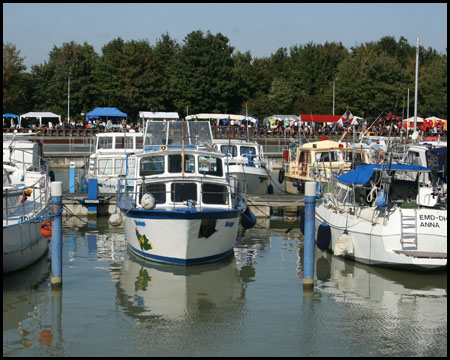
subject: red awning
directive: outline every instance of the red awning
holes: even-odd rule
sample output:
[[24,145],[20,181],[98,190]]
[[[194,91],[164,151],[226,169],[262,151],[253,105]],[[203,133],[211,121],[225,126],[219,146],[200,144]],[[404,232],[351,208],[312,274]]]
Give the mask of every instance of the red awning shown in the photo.
[[305,114],[300,114],[301,120],[301,121],[308,122],[332,122],[334,123],[338,121],[342,116],[343,115],[323,115]]

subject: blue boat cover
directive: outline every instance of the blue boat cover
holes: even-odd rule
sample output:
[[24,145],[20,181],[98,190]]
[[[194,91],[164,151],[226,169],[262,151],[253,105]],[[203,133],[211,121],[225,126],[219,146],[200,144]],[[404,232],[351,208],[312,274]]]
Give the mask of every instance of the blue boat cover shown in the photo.
[[10,113],[6,113],[2,115],[4,116],[2,117],[7,118],[12,118],[10,117],[15,118],[19,118],[19,115],[17,115]]
[[[337,180],[344,183],[360,185],[364,184],[369,181],[374,171],[381,171],[383,167],[383,164],[361,164],[363,165],[358,165],[356,169],[337,177]],[[427,168],[422,166],[415,165],[397,164],[391,164],[390,170],[395,171],[431,171]],[[384,168],[385,170],[389,170],[389,165],[385,165]]]
[[115,107],[98,107],[93,110],[87,113],[86,114],[87,117],[104,116],[110,116],[125,117],[128,115],[127,114],[120,111],[120,110]]

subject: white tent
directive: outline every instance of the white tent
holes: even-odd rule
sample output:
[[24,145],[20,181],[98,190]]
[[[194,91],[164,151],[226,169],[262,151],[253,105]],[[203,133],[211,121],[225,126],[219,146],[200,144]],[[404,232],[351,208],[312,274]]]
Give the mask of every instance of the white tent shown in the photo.
[[20,116],[19,123],[19,127],[21,127],[22,118],[38,118],[39,120],[39,125],[42,125],[42,118],[58,118],[58,122],[62,121],[61,120],[61,116],[59,115],[57,115],[51,112],[28,112],[28,113],[21,115]]
[[[414,117],[409,117],[411,118],[403,119],[402,123],[405,123],[406,121],[407,126],[409,129],[414,128]],[[417,123],[422,123],[424,122],[424,118],[420,117],[417,117]]]

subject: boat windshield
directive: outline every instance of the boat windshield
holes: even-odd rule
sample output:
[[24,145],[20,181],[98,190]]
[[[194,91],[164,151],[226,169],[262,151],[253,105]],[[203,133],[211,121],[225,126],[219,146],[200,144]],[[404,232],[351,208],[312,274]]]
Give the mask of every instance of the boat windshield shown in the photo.
[[221,152],[225,154],[231,154],[232,157],[236,157],[237,155],[237,147],[234,145],[228,146],[230,145],[222,145],[221,148]]
[[205,144],[212,145],[212,134],[209,122],[197,121],[192,122],[170,121],[147,121],[144,137],[145,138],[144,143],[145,146],[156,145],[182,145],[183,127],[184,125],[184,131],[185,145],[203,145]]
[[241,146],[240,148],[240,152],[241,156],[248,156],[250,155],[255,156],[256,154],[256,149],[255,147],[245,146]]

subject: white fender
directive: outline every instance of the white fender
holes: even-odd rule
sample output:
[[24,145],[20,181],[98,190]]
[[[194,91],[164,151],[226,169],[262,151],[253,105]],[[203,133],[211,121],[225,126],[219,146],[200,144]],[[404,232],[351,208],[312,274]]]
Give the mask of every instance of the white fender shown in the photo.
[[337,240],[334,251],[334,255],[338,256],[346,254],[352,254],[353,252],[353,244],[351,236],[345,233],[342,233]]

